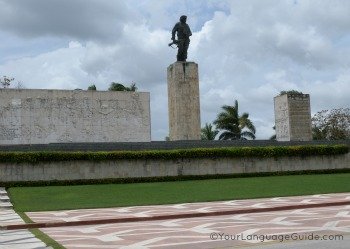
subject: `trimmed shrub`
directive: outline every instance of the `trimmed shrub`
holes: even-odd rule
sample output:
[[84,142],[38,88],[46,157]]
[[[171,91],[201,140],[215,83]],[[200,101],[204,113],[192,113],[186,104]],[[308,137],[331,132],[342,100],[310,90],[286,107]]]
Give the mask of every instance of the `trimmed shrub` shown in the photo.
[[215,148],[180,149],[176,150],[163,150],[141,151],[125,151],[103,152],[44,152],[0,152],[0,168],[2,163],[27,163],[36,164],[42,162],[77,161],[95,161],[118,160],[136,160],[155,159],[174,160],[188,158],[217,158],[221,157],[236,158],[253,157],[257,158],[286,157],[299,156],[304,157],[311,156],[334,155],[339,155],[349,153],[349,147],[346,145],[312,145],[310,146],[298,146],[280,147],[276,146],[272,147],[237,147]]
[[308,175],[325,174],[329,174],[350,173],[350,169],[329,169],[325,170],[311,170],[295,171],[273,172],[246,173],[230,174],[204,175],[187,175],[175,176],[153,177],[131,178],[120,178],[98,179],[74,180],[62,180],[40,181],[28,181],[6,182],[0,182],[0,186],[8,188],[13,187],[24,187],[47,186],[59,186],[82,185],[105,184],[116,184],[139,183],[164,182],[179,181],[195,180],[218,179],[237,178],[260,177],[276,176],[297,175]]

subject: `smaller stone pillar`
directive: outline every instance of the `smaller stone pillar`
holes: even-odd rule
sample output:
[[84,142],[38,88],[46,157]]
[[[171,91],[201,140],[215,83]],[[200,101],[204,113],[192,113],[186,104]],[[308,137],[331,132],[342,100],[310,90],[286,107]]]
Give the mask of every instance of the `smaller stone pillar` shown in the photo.
[[309,94],[283,94],[285,95],[278,96],[274,98],[275,123],[276,137],[276,141],[311,141],[312,139],[311,117],[310,98]]
[[181,140],[201,140],[200,114],[199,87],[198,68],[198,64],[191,62],[176,62],[167,67],[168,97],[169,125],[169,137],[170,141]]

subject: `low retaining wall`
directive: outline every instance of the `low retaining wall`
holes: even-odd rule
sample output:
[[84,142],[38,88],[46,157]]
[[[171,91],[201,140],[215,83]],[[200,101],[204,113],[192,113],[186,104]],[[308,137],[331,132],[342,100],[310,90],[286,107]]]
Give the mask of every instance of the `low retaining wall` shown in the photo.
[[132,178],[153,177],[176,176],[205,175],[214,175],[235,174],[265,172],[280,172],[291,171],[314,170],[341,169],[350,168],[350,153],[341,155],[325,156],[263,158],[186,158],[173,160],[155,159],[148,159],[105,161],[98,162],[90,161],[73,161],[51,162],[44,162],[33,165],[26,163],[0,163],[0,182],[33,181],[72,180],[102,179],[111,178]]

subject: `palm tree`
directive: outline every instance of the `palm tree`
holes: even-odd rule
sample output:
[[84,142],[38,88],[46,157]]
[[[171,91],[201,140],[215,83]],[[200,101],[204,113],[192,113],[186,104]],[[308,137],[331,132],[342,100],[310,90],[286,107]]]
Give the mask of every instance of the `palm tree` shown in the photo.
[[238,102],[239,101],[235,100],[235,106],[230,106],[226,105],[222,106],[223,111],[218,114],[217,118],[214,122],[217,128],[223,130],[219,137],[219,140],[236,140],[238,139],[245,140],[248,138],[255,139],[255,128],[252,122],[250,121],[248,112],[241,115],[239,115]]
[[201,139],[204,140],[215,140],[216,135],[220,132],[219,131],[215,129],[213,131],[213,127],[212,124],[210,124],[206,123],[204,127],[201,130]]

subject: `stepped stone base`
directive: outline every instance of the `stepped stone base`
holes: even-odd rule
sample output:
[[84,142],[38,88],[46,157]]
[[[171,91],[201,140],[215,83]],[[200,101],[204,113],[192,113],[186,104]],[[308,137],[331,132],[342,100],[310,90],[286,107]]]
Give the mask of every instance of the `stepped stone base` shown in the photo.
[[169,122],[169,138],[171,141],[178,140],[200,140],[201,136],[200,117],[199,85],[198,72],[198,64],[191,62],[176,62],[169,66],[167,70],[168,92]]

